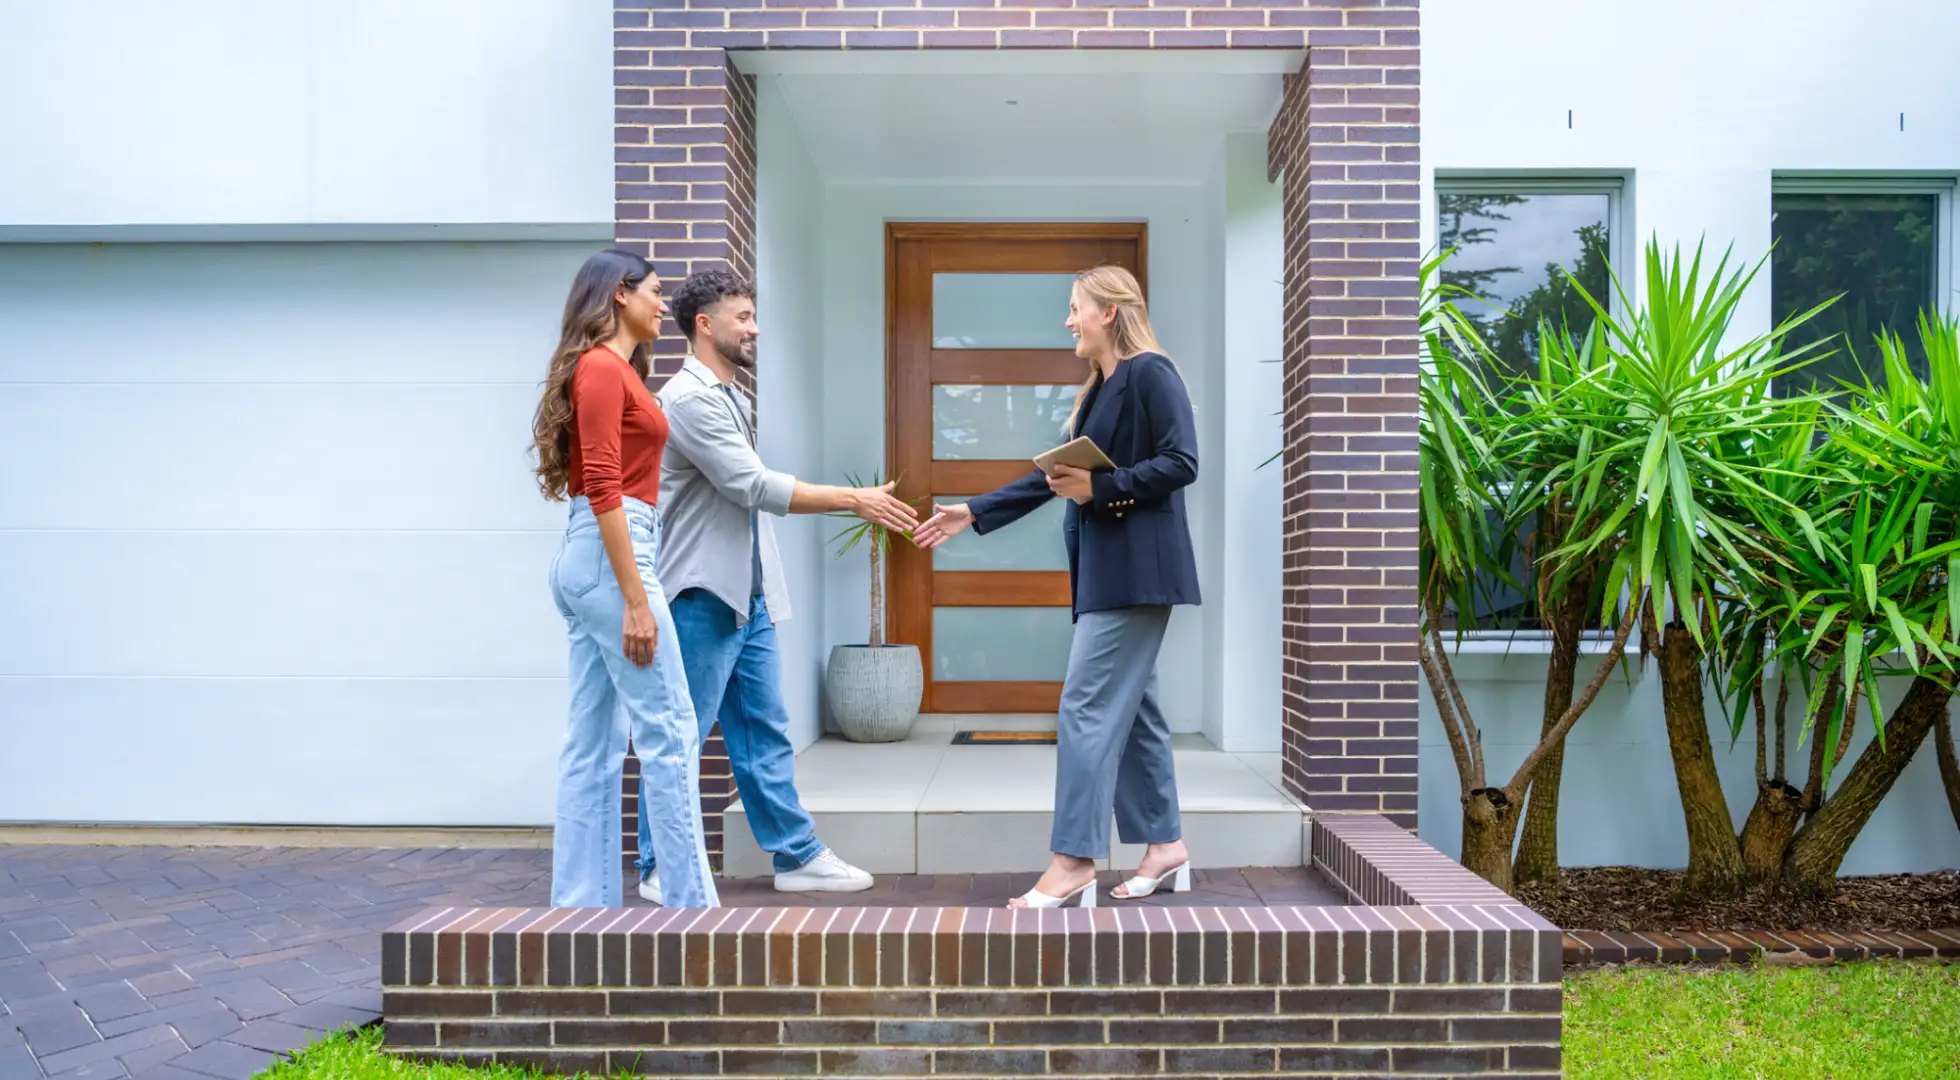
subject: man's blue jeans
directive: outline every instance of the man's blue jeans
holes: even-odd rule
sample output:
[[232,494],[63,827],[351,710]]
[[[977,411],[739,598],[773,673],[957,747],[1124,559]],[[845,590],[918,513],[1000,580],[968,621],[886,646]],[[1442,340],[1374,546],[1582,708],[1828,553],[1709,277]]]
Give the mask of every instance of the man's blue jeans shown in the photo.
[[[776,872],[795,871],[825,850],[814,834],[813,820],[802,806],[794,784],[794,748],[788,734],[788,717],[782,697],[776,633],[762,597],[752,598],[748,623],[737,627],[735,611],[707,590],[689,588],[670,603],[699,731],[699,746],[704,746],[718,718],[740,799],[759,847],[772,853]],[[644,879],[655,865],[647,815],[641,814],[637,865]],[[655,806],[643,777],[640,806]]]

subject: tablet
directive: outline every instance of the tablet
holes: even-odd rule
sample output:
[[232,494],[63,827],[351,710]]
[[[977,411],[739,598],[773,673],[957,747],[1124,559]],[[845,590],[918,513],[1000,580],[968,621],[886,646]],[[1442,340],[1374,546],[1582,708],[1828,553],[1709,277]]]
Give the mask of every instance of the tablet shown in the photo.
[[1093,472],[1108,470],[1114,470],[1115,466],[1093,441],[1086,437],[1079,437],[1067,443],[1036,456],[1033,461],[1043,473],[1053,475],[1056,464],[1067,465]]

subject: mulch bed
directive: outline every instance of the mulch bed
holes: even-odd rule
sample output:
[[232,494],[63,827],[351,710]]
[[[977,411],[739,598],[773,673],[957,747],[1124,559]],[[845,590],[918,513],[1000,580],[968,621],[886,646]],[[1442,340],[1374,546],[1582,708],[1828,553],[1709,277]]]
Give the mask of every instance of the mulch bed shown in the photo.
[[1803,901],[1769,890],[1757,890],[1731,899],[1710,901],[1678,900],[1673,893],[1681,873],[1624,867],[1564,869],[1557,889],[1529,885],[1518,889],[1518,898],[1557,926],[1573,930],[1622,931],[1731,931],[1764,929],[1802,931],[1936,930],[1960,926],[1960,871],[1840,879],[1837,896]]

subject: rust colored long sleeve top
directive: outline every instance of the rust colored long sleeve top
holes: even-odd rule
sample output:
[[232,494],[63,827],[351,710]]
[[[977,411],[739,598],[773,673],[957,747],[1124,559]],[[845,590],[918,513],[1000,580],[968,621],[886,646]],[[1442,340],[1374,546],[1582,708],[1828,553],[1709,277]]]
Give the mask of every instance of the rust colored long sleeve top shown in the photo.
[[628,362],[606,346],[598,346],[580,357],[571,385],[575,435],[570,448],[568,487],[570,494],[586,496],[595,515],[620,507],[623,497],[632,497],[652,506],[658,503],[661,458],[670,432],[665,413]]

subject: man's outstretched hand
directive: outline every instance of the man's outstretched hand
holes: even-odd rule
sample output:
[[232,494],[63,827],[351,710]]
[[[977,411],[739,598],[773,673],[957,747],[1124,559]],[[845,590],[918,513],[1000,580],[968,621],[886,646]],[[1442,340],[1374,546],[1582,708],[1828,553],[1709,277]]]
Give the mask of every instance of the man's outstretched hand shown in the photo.
[[853,496],[851,511],[863,520],[900,533],[908,533],[918,525],[917,513],[914,508],[892,494],[896,482],[889,482],[881,486],[851,489]]

